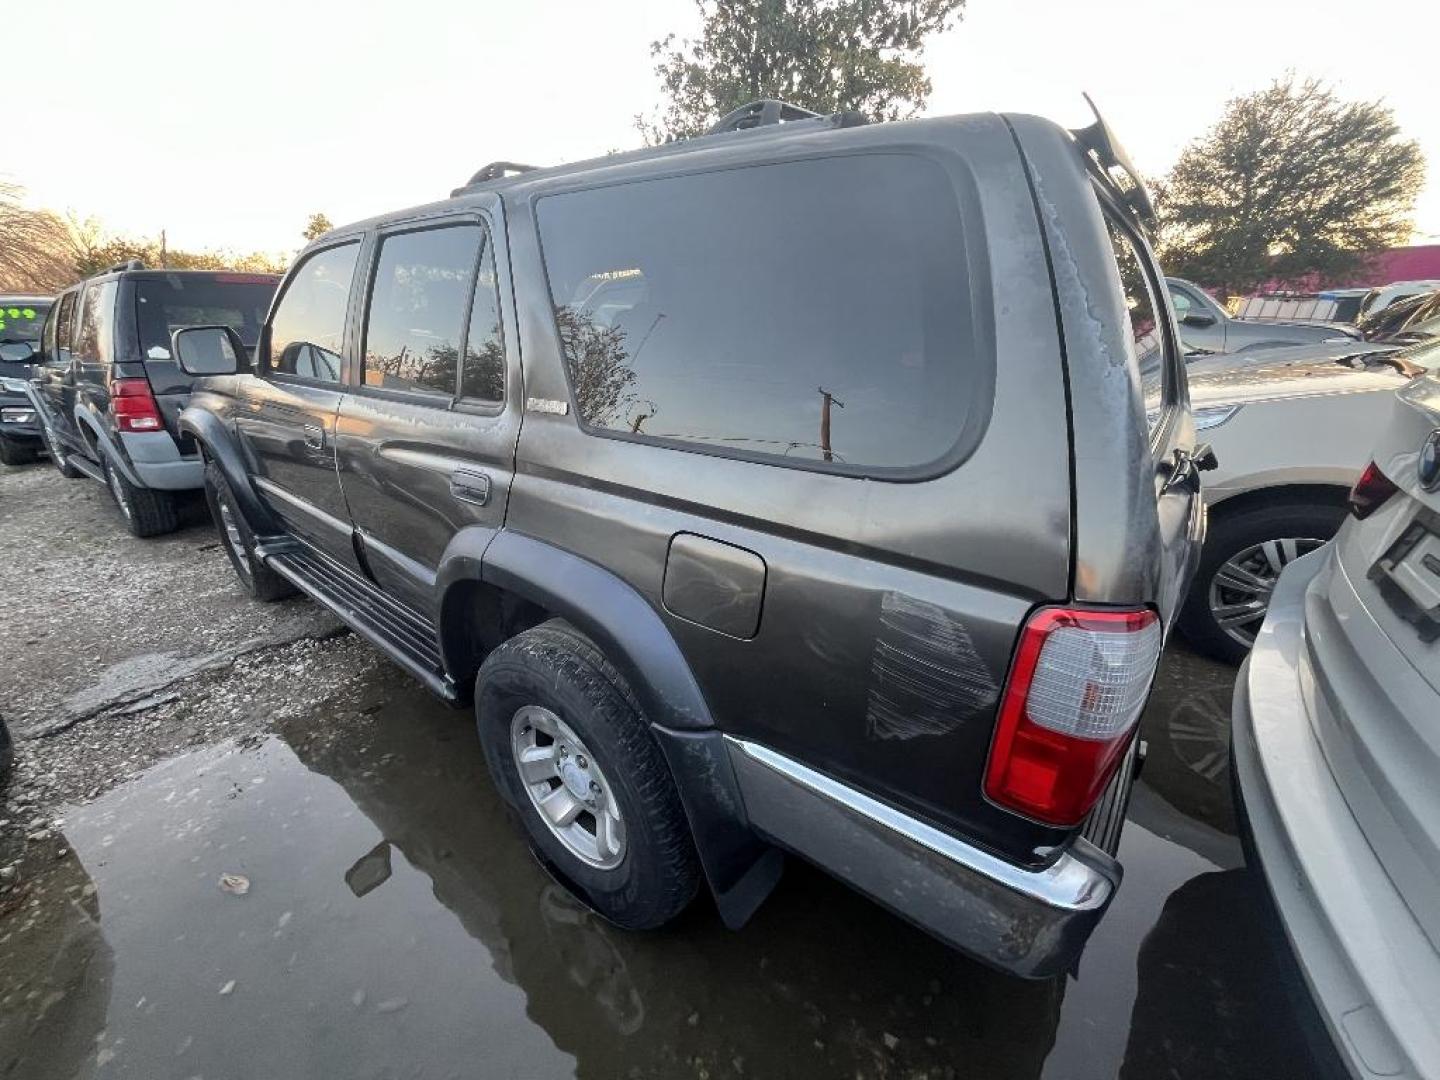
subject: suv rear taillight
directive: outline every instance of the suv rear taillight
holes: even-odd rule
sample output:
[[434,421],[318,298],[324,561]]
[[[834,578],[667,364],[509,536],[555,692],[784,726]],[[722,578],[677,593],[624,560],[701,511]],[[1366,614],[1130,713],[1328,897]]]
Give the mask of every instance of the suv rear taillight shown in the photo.
[[1150,610],[1119,611],[1048,608],[1037,611],[1024,626],[1002,702],[985,778],[985,794],[995,803],[1033,819],[1060,827],[1080,823],[1101,795],[1125,749],[1147,697],[1161,650],[1162,630],[1156,615]]
[[1349,511],[1358,519],[1365,519],[1388,500],[1398,489],[1396,484],[1381,470],[1376,462],[1372,461],[1365,469],[1357,480],[1348,497]]
[[143,378],[118,378],[111,383],[110,391],[113,410],[119,430],[123,432],[144,432],[160,430],[163,426],[158,407],[147,379]]

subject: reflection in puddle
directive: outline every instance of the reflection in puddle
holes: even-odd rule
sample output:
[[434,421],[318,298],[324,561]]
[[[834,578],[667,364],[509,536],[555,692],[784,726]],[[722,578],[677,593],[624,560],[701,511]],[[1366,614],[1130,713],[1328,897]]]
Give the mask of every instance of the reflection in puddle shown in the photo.
[[[1022,983],[968,962],[823,875],[793,864],[776,894],[742,933],[730,934],[704,902],[666,931],[639,935],[614,929],[579,905],[537,866],[490,785],[470,722],[404,685],[371,679],[369,711],[288,724],[254,751],[224,746],[173,760],[66,817],[78,878],[93,877],[92,914],[63,920],[62,941],[0,931],[0,972],[48,966],[67,1013],[15,992],[0,1018],[0,1076],[59,1077],[98,1071],[102,1077],[665,1077],[686,1076],[949,1077],[1275,1076],[1277,1061],[1299,1061],[1281,997],[1258,959],[1256,907],[1228,821],[1228,797],[1204,757],[1155,750],[1178,706],[1215,690],[1225,674],[1193,663],[1165,678],[1145,722],[1152,753],[1122,846],[1127,880],[1073,979]],[[250,879],[243,896],[216,887],[226,872]]]

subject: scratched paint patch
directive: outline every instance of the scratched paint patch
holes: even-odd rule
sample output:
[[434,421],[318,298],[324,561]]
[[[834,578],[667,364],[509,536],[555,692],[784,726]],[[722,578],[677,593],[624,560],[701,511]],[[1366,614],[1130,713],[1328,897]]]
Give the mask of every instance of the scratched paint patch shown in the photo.
[[867,735],[877,739],[904,739],[949,733],[973,716],[994,706],[999,695],[999,684],[977,652],[968,631],[953,614],[936,605],[904,594],[889,592],[882,597],[879,629],[872,657],[867,713]]

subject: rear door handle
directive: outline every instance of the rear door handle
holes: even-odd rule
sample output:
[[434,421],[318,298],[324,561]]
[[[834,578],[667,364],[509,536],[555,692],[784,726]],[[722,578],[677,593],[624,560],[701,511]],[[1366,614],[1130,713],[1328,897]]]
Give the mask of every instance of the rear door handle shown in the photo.
[[462,469],[456,469],[451,472],[449,482],[450,493],[458,500],[482,506],[489,502],[491,490],[491,482],[488,474]]
[[324,448],[325,436],[323,427],[315,424],[306,424],[303,429],[305,445],[309,448],[319,450]]

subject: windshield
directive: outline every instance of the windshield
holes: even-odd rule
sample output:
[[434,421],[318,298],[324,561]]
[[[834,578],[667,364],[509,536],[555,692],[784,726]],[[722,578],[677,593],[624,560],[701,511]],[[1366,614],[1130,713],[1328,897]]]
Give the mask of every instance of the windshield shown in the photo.
[[10,343],[25,342],[34,345],[39,343],[43,324],[51,303],[47,301],[10,302],[0,299],[0,343]]
[[136,282],[137,319],[142,352],[148,359],[169,360],[171,337],[174,331],[188,326],[225,325],[234,328],[247,346],[255,345],[277,283],[276,279],[266,275],[232,274],[199,275],[171,274],[163,278],[145,278]]

